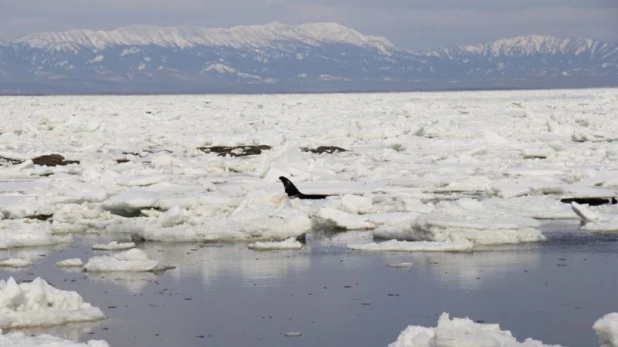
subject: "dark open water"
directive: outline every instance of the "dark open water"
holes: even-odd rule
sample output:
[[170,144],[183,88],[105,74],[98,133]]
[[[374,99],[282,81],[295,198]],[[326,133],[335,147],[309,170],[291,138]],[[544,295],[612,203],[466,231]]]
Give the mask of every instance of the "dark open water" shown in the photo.
[[[618,311],[618,235],[572,233],[574,226],[548,229],[550,242],[543,244],[511,246],[466,254],[444,253],[370,253],[346,251],[344,244],[370,240],[369,233],[348,233],[329,236],[319,233],[311,236],[305,249],[298,251],[259,252],[247,249],[245,245],[147,244],[142,246],[151,256],[177,268],[161,274],[117,274],[94,275],[81,272],[67,272],[55,267],[54,262],[76,256],[86,261],[93,253],[89,246],[102,239],[83,238],[75,246],[31,250],[27,252],[42,255],[34,267],[17,272],[1,271],[0,278],[32,279],[40,275],[58,288],[78,291],[86,301],[100,307],[110,318],[99,323],[34,330],[82,340],[104,339],[114,346],[388,346],[407,325],[435,326],[441,312],[502,325],[502,329],[510,329],[519,341],[529,337],[549,343],[575,347],[599,346],[591,325],[606,313]],[[414,261],[415,267],[407,269],[389,268],[386,264]],[[285,332],[301,332],[302,337],[285,337]],[[0,253],[1,258],[24,250],[14,250]]]

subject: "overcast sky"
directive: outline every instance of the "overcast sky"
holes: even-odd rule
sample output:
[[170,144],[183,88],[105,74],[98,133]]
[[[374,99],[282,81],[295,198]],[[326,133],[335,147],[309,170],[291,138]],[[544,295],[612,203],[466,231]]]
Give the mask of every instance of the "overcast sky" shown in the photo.
[[275,20],[288,24],[325,21],[341,23],[365,34],[384,36],[399,45],[412,49],[434,48],[462,44],[478,43],[500,38],[532,34],[546,34],[564,37],[585,36],[618,44],[618,0],[203,0],[106,0],[0,0],[0,40],[22,37],[30,33],[46,31],[59,31],[78,28],[109,30],[117,27],[138,24],[165,25],[196,25],[208,27],[228,27],[236,25],[264,24]]

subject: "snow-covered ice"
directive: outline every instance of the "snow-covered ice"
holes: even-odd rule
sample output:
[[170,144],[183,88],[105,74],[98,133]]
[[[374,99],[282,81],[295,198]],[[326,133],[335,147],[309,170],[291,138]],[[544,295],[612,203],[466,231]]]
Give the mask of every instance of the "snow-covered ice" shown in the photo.
[[604,316],[599,319],[594,323],[593,328],[598,336],[601,347],[618,347],[618,312],[613,312],[615,313],[610,313]]
[[62,244],[69,244],[73,242],[73,238],[69,235],[53,235],[51,228],[50,223],[38,221],[30,219],[23,220],[0,220],[0,249],[5,249],[23,247],[44,246]]
[[458,241],[440,242],[418,241],[406,241],[390,240],[379,243],[357,244],[352,244],[348,245],[348,248],[353,250],[372,251],[385,251],[392,252],[396,251],[401,252],[468,252],[473,250],[474,244],[471,242],[466,240]]
[[525,339],[523,342],[519,342],[509,331],[501,330],[499,324],[494,324],[476,323],[468,318],[450,318],[449,313],[442,313],[435,328],[430,328],[419,326],[409,326],[398,336],[397,340],[389,345],[389,347],[449,347],[472,346],[495,347],[561,347],[558,345],[551,345],[529,338]]
[[18,283],[11,277],[7,280],[0,280],[0,328],[18,328],[59,325],[74,322],[81,322],[101,320],[107,318],[100,309],[84,301],[78,293],[71,291],[66,291],[55,288],[39,277],[31,282]]
[[[157,241],[281,241],[316,228],[375,230],[376,237],[426,241],[467,240],[479,245],[543,241],[543,237],[533,220],[578,218],[567,204],[560,204],[560,198],[615,196],[618,179],[618,145],[610,135],[618,131],[612,116],[618,108],[615,98],[599,98],[613,90],[517,91],[317,95],[78,97],[7,97],[0,99],[0,109],[10,112],[14,126],[1,129],[0,157],[23,160],[21,164],[5,166],[0,174],[1,248],[68,243],[70,233],[126,233]],[[268,145],[272,148],[246,157],[222,157],[199,150],[200,146]],[[285,197],[278,176],[289,177],[304,193],[335,194],[324,201],[299,201]],[[56,152],[81,164],[51,167],[35,166],[30,158]],[[315,154],[301,149],[328,145],[346,148],[343,153]],[[31,219],[52,216],[45,222]]]
[[66,268],[78,268],[83,266],[83,261],[79,258],[69,258],[71,259],[67,259],[60,261],[59,260],[56,264],[57,267]]
[[294,238],[290,238],[283,241],[263,242],[259,242],[251,243],[247,246],[251,249],[260,250],[282,250],[299,249],[303,247],[302,243],[298,241]]
[[96,244],[92,246],[93,251],[94,250],[125,250],[130,249],[135,247],[137,245],[133,242],[121,242],[113,241],[107,244]]
[[90,272],[144,272],[156,270],[159,265],[159,261],[151,259],[142,249],[133,248],[126,251],[110,255],[96,256],[88,260],[88,262],[84,265],[84,269]]
[[16,268],[29,267],[33,265],[33,262],[29,260],[25,259],[17,258],[9,258],[11,259],[0,260],[0,267],[11,267]]

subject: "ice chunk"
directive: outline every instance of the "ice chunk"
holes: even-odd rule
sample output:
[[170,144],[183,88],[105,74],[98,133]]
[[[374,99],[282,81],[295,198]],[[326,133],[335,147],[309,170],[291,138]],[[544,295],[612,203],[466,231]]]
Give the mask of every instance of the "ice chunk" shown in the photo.
[[261,250],[280,250],[299,249],[303,247],[302,243],[301,243],[294,238],[289,238],[285,240],[277,242],[257,242],[249,244],[248,246],[250,249]]
[[72,259],[67,259],[62,261],[58,261],[56,264],[57,267],[69,268],[74,267],[82,267],[83,265],[83,261],[79,258],[70,258]]
[[0,220],[0,249],[6,249],[20,247],[28,247],[52,245],[72,243],[74,239],[69,235],[53,235],[51,231],[50,223],[27,219],[20,220]]
[[323,224],[332,224],[336,228],[348,230],[362,230],[375,229],[377,225],[368,221],[368,217],[364,215],[359,215],[347,213],[339,210],[327,208],[321,208],[317,215]]
[[599,319],[594,323],[593,328],[598,336],[599,338],[600,347],[618,347],[618,313],[614,312],[606,315]]
[[572,201],[571,206],[573,210],[581,219],[584,224],[580,229],[586,231],[611,232],[618,232],[618,215],[602,214],[592,210],[590,207],[573,202]]
[[471,346],[496,347],[561,347],[558,345],[546,345],[539,341],[528,338],[522,342],[518,342],[513,336],[510,331],[503,331],[498,324],[483,324],[474,322],[468,318],[450,318],[448,313],[443,313],[439,318],[437,327],[433,328],[429,328],[418,326],[409,326],[400,334],[396,341],[390,344],[389,347],[465,347]]
[[120,243],[116,241],[113,241],[107,244],[96,244],[92,246],[93,251],[94,250],[125,250],[133,248],[136,246],[133,242]]
[[546,240],[539,228],[540,223],[534,219],[514,216],[510,217],[492,216],[470,213],[470,215],[461,217],[457,216],[447,216],[435,214],[421,215],[412,226],[412,239],[418,239],[435,241],[462,240],[468,240],[476,244],[482,245],[513,244],[525,242],[537,242]]
[[17,258],[10,258],[12,259],[8,259],[0,261],[0,267],[11,267],[16,268],[29,267],[33,265],[33,262],[29,260]]
[[112,272],[116,271],[121,272],[142,272],[155,270],[159,264],[158,261],[150,259],[146,253],[140,249],[134,248],[123,252],[112,255],[97,256],[92,258],[84,265],[84,269],[91,272]]
[[391,251],[406,252],[468,252],[473,250],[474,245],[472,242],[463,240],[461,241],[436,242],[422,241],[417,241],[413,242],[407,241],[390,240],[379,243],[357,244],[351,244],[347,246],[349,249],[365,251],[383,251],[387,252]]
[[11,276],[7,281],[0,280],[0,328],[19,328],[58,325],[74,322],[96,321],[106,318],[101,310],[84,301],[77,292],[58,290],[39,277],[32,281],[18,284]]

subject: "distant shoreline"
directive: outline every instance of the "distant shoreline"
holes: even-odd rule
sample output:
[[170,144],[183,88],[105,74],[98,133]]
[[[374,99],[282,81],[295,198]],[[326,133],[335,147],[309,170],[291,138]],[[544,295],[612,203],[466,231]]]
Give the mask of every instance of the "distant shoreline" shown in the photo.
[[291,95],[295,94],[302,95],[337,94],[380,94],[403,93],[429,93],[452,92],[481,92],[504,91],[523,91],[546,90],[558,90],[613,89],[618,88],[618,85],[598,85],[576,86],[542,86],[520,87],[515,86],[495,87],[465,87],[443,88],[414,88],[372,89],[310,90],[276,90],[264,91],[254,90],[234,91],[230,90],[212,91],[171,90],[167,91],[137,91],[115,92],[107,91],[77,92],[0,92],[0,96],[146,96],[169,95]]

